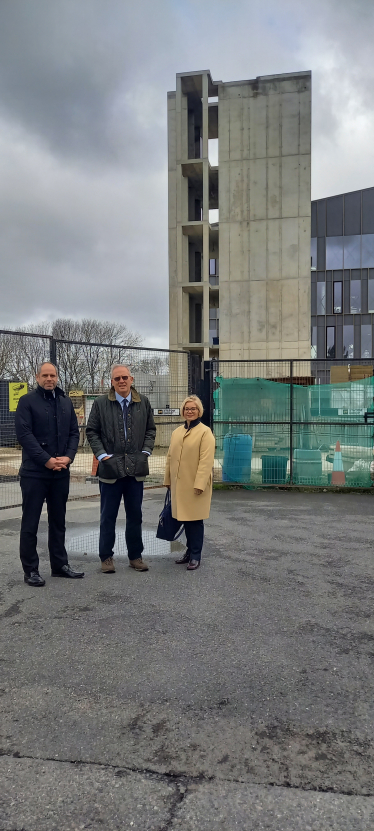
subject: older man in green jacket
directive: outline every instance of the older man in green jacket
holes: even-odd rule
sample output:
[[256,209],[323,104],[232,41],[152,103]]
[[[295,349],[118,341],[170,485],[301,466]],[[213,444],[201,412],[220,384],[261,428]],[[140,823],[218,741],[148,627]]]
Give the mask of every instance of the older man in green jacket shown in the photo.
[[126,542],[130,564],[136,571],[145,571],[149,568],[142,558],[143,547],[142,536],[142,505],[144,480],[149,472],[148,459],[153,449],[155,439],[156,429],[150,403],[146,396],[139,394],[132,385],[134,380],[128,367],[119,364],[113,366],[111,374],[111,389],[107,395],[100,396],[95,400],[88,420],[86,432],[89,443],[99,463],[98,470],[101,499],[101,510],[99,552],[102,572],[106,574],[115,572],[113,557],[113,549],[115,541],[115,526],[121,500],[123,497],[126,516]]

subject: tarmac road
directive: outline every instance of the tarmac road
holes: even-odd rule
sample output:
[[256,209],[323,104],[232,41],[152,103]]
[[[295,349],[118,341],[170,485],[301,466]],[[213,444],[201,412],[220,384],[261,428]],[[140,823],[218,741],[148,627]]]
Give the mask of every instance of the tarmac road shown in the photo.
[[[72,566],[83,566],[87,576],[81,582],[50,578],[46,554],[46,522],[41,522],[41,570],[48,584],[39,591],[24,585],[18,559],[19,508],[0,511],[1,727],[0,752],[0,831],[118,831],[196,831],[313,831],[374,829],[373,617],[374,569],[372,549],[374,501],[371,494],[310,493],[237,490],[214,492],[202,567],[190,574],[170,556],[149,558],[150,572],[137,574],[120,558],[115,575],[101,575],[96,557],[79,554],[70,557]],[[98,528],[98,502],[69,503],[69,536]],[[144,527],[154,529],[163,499],[163,491],[149,491],[144,502]]]

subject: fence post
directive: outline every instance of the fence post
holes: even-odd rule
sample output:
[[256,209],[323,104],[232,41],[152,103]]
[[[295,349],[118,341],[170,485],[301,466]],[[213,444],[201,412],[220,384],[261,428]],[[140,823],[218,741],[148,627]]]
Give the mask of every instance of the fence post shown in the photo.
[[293,485],[293,359],[290,362],[290,484]]
[[50,360],[55,366],[57,363],[57,358],[56,341],[52,335],[50,338]]
[[203,390],[203,401],[204,409],[203,422],[212,429],[213,427],[213,418],[212,395],[212,360],[204,361]]

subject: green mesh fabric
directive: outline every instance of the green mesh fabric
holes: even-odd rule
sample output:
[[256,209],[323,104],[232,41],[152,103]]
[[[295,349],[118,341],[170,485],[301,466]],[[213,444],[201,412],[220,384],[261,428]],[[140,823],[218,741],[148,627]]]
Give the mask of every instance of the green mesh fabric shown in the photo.
[[[293,480],[294,484],[330,485],[336,442],[340,442],[346,486],[370,486],[370,464],[373,459],[373,439],[374,421],[365,424],[364,413],[373,411],[374,377],[346,383],[306,386],[292,384],[292,418]],[[217,472],[222,468],[222,479],[252,484],[279,484],[290,482],[290,448],[291,394],[290,385],[264,379],[228,378],[217,376],[217,387],[214,393],[214,429],[217,445]],[[251,441],[240,437],[251,436]]]

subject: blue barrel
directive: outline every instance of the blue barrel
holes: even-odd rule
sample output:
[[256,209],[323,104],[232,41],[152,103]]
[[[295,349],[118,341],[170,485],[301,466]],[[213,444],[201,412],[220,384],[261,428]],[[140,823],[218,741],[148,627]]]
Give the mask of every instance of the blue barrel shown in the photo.
[[229,433],[224,436],[223,443],[223,452],[222,481],[227,481],[243,483],[249,483],[251,474],[252,438],[249,434],[235,434]]

